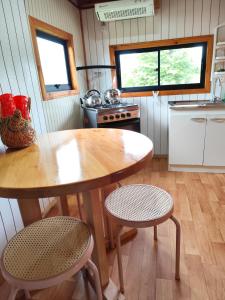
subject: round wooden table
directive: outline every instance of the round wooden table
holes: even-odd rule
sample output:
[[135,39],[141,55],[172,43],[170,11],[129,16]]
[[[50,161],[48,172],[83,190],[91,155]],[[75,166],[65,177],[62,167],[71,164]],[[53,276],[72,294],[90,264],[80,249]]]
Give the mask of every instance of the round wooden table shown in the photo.
[[38,198],[59,196],[63,196],[82,192],[86,212],[89,224],[93,227],[93,232],[95,240],[95,248],[93,254],[93,258],[99,269],[101,281],[103,287],[107,286],[109,279],[109,272],[104,241],[103,224],[101,201],[101,188],[105,186],[119,181],[143,168],[152,156],[153,152],[153,145],[150,139],[141,134],[132,131],[116,129],[79,129],[49,133],[38,137],[36,144],[21,150],[0,150],[0,197],[18,199],[20,209],[23,221],[25,226],[41,218],[41,213]]

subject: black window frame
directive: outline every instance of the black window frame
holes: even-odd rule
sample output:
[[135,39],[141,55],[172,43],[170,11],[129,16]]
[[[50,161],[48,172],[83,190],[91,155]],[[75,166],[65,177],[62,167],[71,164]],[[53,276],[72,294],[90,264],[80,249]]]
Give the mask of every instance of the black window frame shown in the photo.
[[[160,91],[182,90],[201,89],[205,89],[206,69],[207,59],[208,41],[204,41],[202,42],[183,43],[181,44],[164,46],[152,47],[148,47],[135,49],[119,50],[115,50],[115,61],[116,67],[117,83],[117,87],[123,92],[121,93],[137,92]],[[160,85],[160,51],[165,50],[185,48],[200,47],[198,46],[203,46],[202,59],[201,64],[200,83],[181,84],[173,85]],[[149,86],[131,87],[123,88],[122,85],[121,74],[120,59],[120,55],[124,54],[139,53],[143,53],[146,52],[158,52],[158,86]]]
[[68,50],[67,41],[55,36],[40,30],[36,30],[36,35],[37,39],[39,37],[59,44],[63,46],[64,50],[66,67],[67,74],[68,80],[68,84],[62,84],[56,83],[52,85],[46,85],[45,83],[45,88],[47,93],[62,91],[67,91],[72,90],[71,76],[70,71],[69,59]]

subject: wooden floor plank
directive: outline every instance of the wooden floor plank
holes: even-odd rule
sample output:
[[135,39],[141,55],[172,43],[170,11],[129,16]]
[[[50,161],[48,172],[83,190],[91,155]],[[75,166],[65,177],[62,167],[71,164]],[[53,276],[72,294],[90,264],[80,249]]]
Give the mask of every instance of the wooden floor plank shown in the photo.
[[160,279],[156,279],[156,300],[173,300],[173,285],[172,280]]
[[[168,172],[166,168],[167,163],[165,159],[154,159],[148,167],[122,182],[122,184],[137,183],[153,184],[166,189],[173,196],[175,205],[174,211],[175,217],[181,222],[181,279],[178,283],[174,278],[175,238],[175,228],[173,223],[169,220],[158,227],[158,241],[154,242],[152,228],[138,230],[138,234],[133,240],[122,246],[122,257],[123,261],[126,299],[131,300],[214,300],[225,300],[225,174],[217,174],[174,172]],[[71,300],[71,295],[76,284],[68,281],[58,287],[33,293],[33,300]],[[115,250],[108,253],[109,268],[112,279],[118,285],[118,274]],[[97,300],[90,287],[86,287],[84,300]],[[69,201],[70,215],[77,215],[76,201]],[[0,299],[6,299],[7,287],[4,294],[0,287]],[[57,215],[57,209],[53,209],[49,215]],[[78,285],[78,296],[82,291],[82,287]]]
[[[142,260],[141,265],[140,278],[139,295],[138,299],[140,300],[145,299],[155,299],[156,295],[156,276],[157,254],[157,242],[154,241],[153,236],[153,230],[150,228],[146,228],[148,229],[144,229],[140,230],[140,235],[142,231],[144,235],[144,251]],[[145,267],[148,266],[147,268]]]
[[201,261],[201,257],[198,255],[186,255],[185,259],[188,267],[189,275],[189,280],[191,293],[190,298],[192,300],[212,300],[209,297],[206,285],[206,282],[203,270],[202,262]]
[[181,221],[181,226],[183,238],[184,244],[185,245],[184,248],[185,254],[196,255],[200,255],[197,243],[198,236],[198,232],[196,235],[194,223],[189,221]]
[[210,299],[219,300],[224,299],[225,291],[225,275],[224,270],[222,267],[213,265],[203,264],[204,276],[205,276],[207,291]]

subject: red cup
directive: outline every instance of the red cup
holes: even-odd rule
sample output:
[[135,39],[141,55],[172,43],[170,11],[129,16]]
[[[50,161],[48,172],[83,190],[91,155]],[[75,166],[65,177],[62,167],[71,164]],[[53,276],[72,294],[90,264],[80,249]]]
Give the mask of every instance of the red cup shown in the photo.
[[16,108],[20,110],[23,118],[29,120],[30,118],[30,101],[28,97],[22,95],[18,95],[13,97]]
[[13,95],[11,94],[4,94],[0,95],[1,114],[1,117],[5,117],[12,116],[14,113],[16,109],[15,103],[14,102]]

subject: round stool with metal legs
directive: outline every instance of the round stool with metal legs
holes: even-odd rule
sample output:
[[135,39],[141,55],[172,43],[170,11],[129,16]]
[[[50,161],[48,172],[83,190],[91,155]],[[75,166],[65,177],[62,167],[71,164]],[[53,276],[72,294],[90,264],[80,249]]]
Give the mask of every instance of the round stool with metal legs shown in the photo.
[[[170,218],[176,224],[176,249],[175,272],[175,279],[180,280],[179,268],[180,270],[180,224],[172,214],[173,212],[173,199],[166,191],[154,186],[143,184],[133,184],[129,185],[123,186],[112,192],[105,200],[105,210],[110,219],[114,220],[118,225],[139,228],[154,227],[154,239],[157,240],[157,226]],[[121,249],[120,234],[118,234],[116,246],[117,250],[118,265],[120,285],[120,291],[124,294],[124,285],[122,265],[121,254]]]
[[31,299],[29,291],[47,288],[60,284],[65,280],[71,277],[83,268],[90,270],[94,281],[98,300],[102,300],[102,293],[98,271],[94,263],[90,260],[94,244],[93,238],[87,225],[83,222],[77,219],[70,217],[58,216],[60,217],[47,218],[34,223],[26,227],[12,238],[7,245],[3,252],[1,260],[1,268],[3,276],[11,287],[10,295],[7,300],[15,300],[18,290],[25,290],[26,298]]

